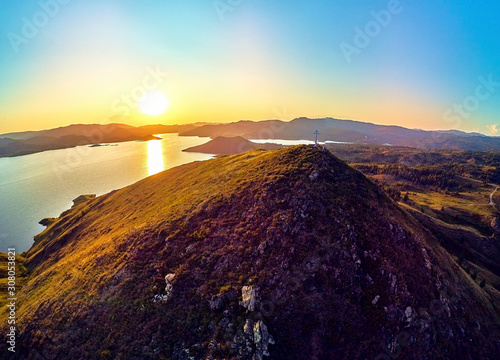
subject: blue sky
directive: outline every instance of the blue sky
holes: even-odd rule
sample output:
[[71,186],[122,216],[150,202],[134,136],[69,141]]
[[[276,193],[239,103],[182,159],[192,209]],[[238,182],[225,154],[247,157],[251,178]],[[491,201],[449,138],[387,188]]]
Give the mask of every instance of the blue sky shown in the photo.
[[[246,0],[239,1],[150,0],[141,2],[130,0],[44,0],[3,3],[0,15],[0,132],[47,128],[75,123],[105,122],[107,117],[117,115],[123,96],[135,94],[152,67],[166,74],[154,89],[165,94],[171,106],[164,116],[150,118],[139,114],[133,103],[126,112],[132,125],[205,121],[227,122],[243,119],[261,120],[273,118],[288,119],[300,116],[319,117],[328,116],[425,129],[459,129],[497,135],[495,125],[500,124],[500,25],[497,18],[500,13],[500,3],[492,1],[483,2],[479,5],[469,1],[376,1],[370,0],[316,1]],[[26,20],[34,24],[34,35],[22,31]],[[355,36],[364,41],[360,47]],[[345,48],[352,51],[347,57]]]

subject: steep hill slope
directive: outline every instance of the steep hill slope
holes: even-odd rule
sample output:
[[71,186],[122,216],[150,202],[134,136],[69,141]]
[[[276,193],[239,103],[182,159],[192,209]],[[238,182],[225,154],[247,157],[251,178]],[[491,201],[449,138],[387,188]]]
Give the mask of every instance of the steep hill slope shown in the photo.
[[498,316],[480,287],[468,279],[429,233],[362,175],[327,152],[313,147],[301,146],[272,151],[257,151],[186,165],[153,176],[121,190],[87,201],[79,201],[59,218],[46,222],[50,226],[37,238],[24,263],[31,273],[18,294],[18,359],[261,359],[267,355],[269,359],[382,359],[390,358],[419,359],[490,359],[499,354]]

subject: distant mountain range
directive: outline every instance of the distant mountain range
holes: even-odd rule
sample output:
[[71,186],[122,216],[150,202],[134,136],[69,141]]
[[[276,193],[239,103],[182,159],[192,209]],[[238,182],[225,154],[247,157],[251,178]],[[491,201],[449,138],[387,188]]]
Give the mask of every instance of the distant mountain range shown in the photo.
[[315,119],[303,118],[298,118],[288,122],[278,120],[258,121],[241,121],[232,123],[200,126],[181,133],[184,136],[207,136],[213,138],[217,136],[240,136],[250,140],[255,139],[315,140],[314,132],[318,130],[320,134],[318,138],[322,141],[330,141],[345,142],[361,144],[388,145],[420,148],[435,149],[478,150],[482,151],[489,150],[500,150],[500,138],[487,136],[476,133],[468,133],[456,130],[442,131],[430,131],[410,129],[398,126],[389,126],[349,120],[341,120],[330,118]]
[[140,127],[135,127],[123,124],[109,124],[105,125],[93,124],[85,125],[79,124],[47,130],[11,133],[0,135],[0,157],[9,157],[25,155],[50,150],[68,148],[83,145],[106,143],[112,143],[139,140],[145,140],[159,139],[153,134],[184,132],[196,127],[196,125],[173,125],[169,126],[161,125],[151,125]]
[[81,145],[155,139],[154,134],[177,133],[182,136],[219,137],[241,137],[248,140],[259,139],[315,140],[314,131],[319,131],[319,140],[374,145],[387,145],[431,149],[477,150],[475,151],[500,150],[500,137],[491,137],[476,133],[468,133],[456,130],[442,131],[430,131],[411,129],[398,126],[389,126],[349,120],[341,120],[330,118],[315,119],[298,118],[291,121],[270,120],[262,121],[241,121],[223,124],[198,123],[182,125],[152,125],[137,127],[116,123],[105,125],[72,125],[51,130],[11,133],[0,135],[0,157],[7,157],[24,155],[42,151],[66,148]]

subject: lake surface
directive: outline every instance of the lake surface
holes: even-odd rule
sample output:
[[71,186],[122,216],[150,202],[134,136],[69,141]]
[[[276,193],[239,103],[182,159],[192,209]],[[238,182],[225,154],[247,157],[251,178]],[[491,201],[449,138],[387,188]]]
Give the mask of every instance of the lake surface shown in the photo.
[[180,137],[176,134],[163,134],[161,140],[142,142],[128,142],[96,147],[82,146],[74,148],[50,151],[13,158],[0,158],[0,251],[5,251],[9,247],[15,247],[19,253],[28,250],[33,242],[33,237],[44,229],[38,222],[46,217],[57,217],[65,210],[72,206],[72,200],[83,194],[92,194],[101,195],[134,183],[146,177],[182,164],[209,159],[214,156],[206,154],[181,152],[186,148],[203,144],[209,141],[209,138],[190,137]]

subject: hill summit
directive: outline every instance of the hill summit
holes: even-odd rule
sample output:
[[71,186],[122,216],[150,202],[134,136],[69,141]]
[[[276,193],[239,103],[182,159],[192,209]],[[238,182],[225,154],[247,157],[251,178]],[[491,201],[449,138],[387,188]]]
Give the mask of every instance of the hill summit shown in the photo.
[[429,233],[370,181],[325,150],[309,146],[299,146],[272,151],[259,150],[181,166],[153,176],[109,194],[79,202],[57,219],[52,220],[27,254],[28,279],[18,295],[19,359],[390,359],[493,359],[499,352],[498,316],[480,287],[465,275]]

